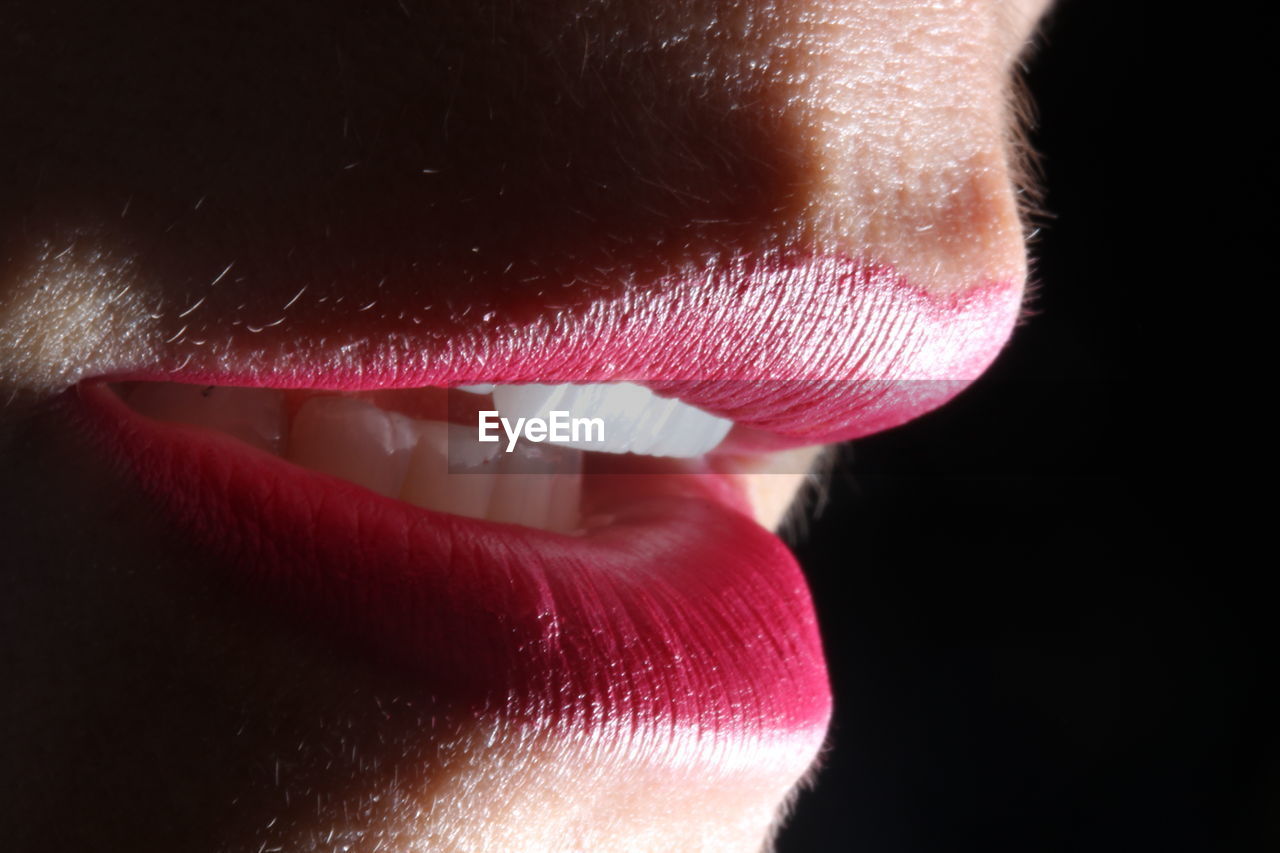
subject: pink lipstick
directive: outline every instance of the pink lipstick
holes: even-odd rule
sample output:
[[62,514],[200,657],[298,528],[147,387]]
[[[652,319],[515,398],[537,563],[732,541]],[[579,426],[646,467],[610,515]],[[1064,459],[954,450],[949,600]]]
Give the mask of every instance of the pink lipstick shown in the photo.
[[[710,269],[696,279],[657,282],[580,304],[524,309],[472,326],[428,325],[394,312],[347,329],[339,340],[313,335],[292,339],[265,326],[250,349],[196,345],[183,334],[172,334],[150,363],[119,364],[64,398],[110,454],[202,548],[220,556],[236,586],[346,646],[415,673],[432,692],[458,705],[596,725],[629,720],[821,741],[831,699],[817,626],[802,574],[784,544],[755,521],[735,470],[783,448],[834,442],[892,426],[945,402],[982,371],[1000,348],[1017,313],[1020,287],[992,284],[942,298],[903,282],[885,267],[830,258]],[[732,420],[732,432],[714,449],[696,456],[586,453],[577,472],[555,471],[538,497],[549,509],[494,509],[498,485],[463,511],[458,488],[410,487],[430,430],[419,419],[411,440],[380,439],[391,479],[335,468],[313,409],[375,425],[385,435],[432,407],[393,403],[394,389],[450,388],[471,383],[616,383],[635,382],[708,418]],[[209,428],[149,416],[121,399],[161,382],[260,390],[290,401],[275,433],[236,416]],[[580,502],[578,512],[555,514],[568,493]]]

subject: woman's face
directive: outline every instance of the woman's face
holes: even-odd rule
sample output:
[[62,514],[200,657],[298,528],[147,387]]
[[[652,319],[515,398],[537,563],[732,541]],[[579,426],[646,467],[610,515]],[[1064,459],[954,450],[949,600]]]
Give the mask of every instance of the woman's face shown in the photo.
[[[109,4],[50,1],[9,5],[0,39],[0,243],[0,533],[6,546],[0,613],[5,758],[0,767],[0,833],[19,849],[244,850],[758,850],[821,747],[831,704],[816,626],[799,569],[771,532],[821,446],[896,424],[947,400],[995,357],[1018,313],[1026,269],[1017,184],[1013,69],[1045,4],[1042,0],[816,2],[551,0],[533,3],[427,0]],[[625,381],[682,402],[628,396],[619,411],[655,436],[630,455],[526,443],[513,453],[452,439],[484,410],[539,412],[520,385]],[[481,393],[440,390],[483,382]]]

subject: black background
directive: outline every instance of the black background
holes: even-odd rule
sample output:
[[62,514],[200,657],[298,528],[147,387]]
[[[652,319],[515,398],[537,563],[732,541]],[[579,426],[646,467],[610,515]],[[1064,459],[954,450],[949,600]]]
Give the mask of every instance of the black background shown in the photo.
[[1146,122],[1142,107],[1154,94],[1141,19],[1121,17],[1115,4],[1066,0],[1052,13],[1026,75],[1040,114],[1033,140],[1041,153],[1048,215],[1034,243],[1035,310],[989,373],[949,406],[894,431],[855,443],[833,478],[829,506],[796,548],[813,586],[837,702],[828,755],[814,790],[803,795],[779,845],[781,853],[979,851],[1280,850],[1280,753],[1268,733],[1280,720],[1261,700],[1267,662],[1250,605],[1232,598],[1223,565],[1195,558],[1163,507],[1201,503],[1187,476],[1196,446],[1166,441],[1170,429],[1189,439],[1184,423],[1162,417],[1163,379],[1145,368],[1153,342],[1149,307],[1162,298],[1136,261],[1152,247],[1139,245],[1137,219],[1150,215],[1137,197],[1164,129]]

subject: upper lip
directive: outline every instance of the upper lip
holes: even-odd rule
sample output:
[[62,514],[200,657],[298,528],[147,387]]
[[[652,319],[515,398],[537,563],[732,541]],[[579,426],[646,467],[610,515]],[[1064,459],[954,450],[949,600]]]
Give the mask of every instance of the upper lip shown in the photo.
[[[223,344],[209,340],[201,318],[219,310],[216,287],[192,302],[197,309],[169,312],[150,333],[141,358],[102,366],[97,376],[115,380],[166,380],[208,384],[360,390],[474,383],[637,381],[741,425],[772,446],[828,443],[857,437],[901,423],[946,401],[984,370],[1002,346],[1017,315],[1022,289],[1014,282],[978,282],[965,293],[939,295],[898,275],[891,267],[864,259],[836,256],[765,257],[553,305],[538,299],[516,310],[479,313],[470,308],[418,317],[396,308],[380,313],[316,305],[300,312],[301,298],[279,311],[281,322],[258,326],[237,320]],[[342,335],[323,334],[340,321]],[[801,383],[769,389],[766,383]]]

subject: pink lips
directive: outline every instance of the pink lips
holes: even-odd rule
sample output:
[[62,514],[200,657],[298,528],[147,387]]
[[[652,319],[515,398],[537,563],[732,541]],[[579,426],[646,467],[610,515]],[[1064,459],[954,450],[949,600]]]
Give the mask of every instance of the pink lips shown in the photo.
[[[802,573],[783,543],[746,516],[725,480],[709,475],[599,475],[593,489],[616,522],[579,538],[429,512],[296,467],[217,435],[146,421],[94,383],[81,383],[79,412],[112,453],[200,544],[223,557],[233,578],[248,594],[267,599],[343,642],[418,673],[433,692],[469,706],[593,723],[658,721],[734,732],[804,734],[815,746],[824,733],[831,704],[819,635]],[[1002,346],[1017,313],[1020,287],[992,284],[953,298],[935,298],[882,268],[838,259],[713,271],[697,282],[647,288],[628,297],[520,317],[442,337],[391,323],[355,336],[339,353],[301,342],[272,354],[269,338],[253,360],[209,359],[176,339],[157,364],[124,366],[109,378],[342,389],[499,382],[634,379],[742,424],[763,443],[790,445],[830,442],[883,429],[941,404],[981,372]],[[771,391],[768,380],[803,380],[804,397]]]

